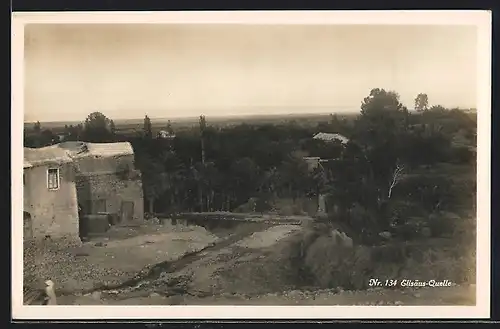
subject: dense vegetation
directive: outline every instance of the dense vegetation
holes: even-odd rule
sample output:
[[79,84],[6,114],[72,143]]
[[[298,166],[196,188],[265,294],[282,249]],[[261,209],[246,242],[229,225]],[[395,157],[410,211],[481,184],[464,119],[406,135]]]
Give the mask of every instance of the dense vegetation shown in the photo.
[[[292,205],[298,200],[316,197],[320,194],[327,195],[329,220],[344,224],[345,228],[367,241],[377,238],[379,232],[390,231],[405,237],[418,231],[441,236],[457,229],[457,217],[474,216],[476,188],[475,170],[476,116],[458,109],[446,109],[440,106],[428,107],[428,96],[420,93],[415,100],[415,111],[409,111],[399,100],[398,93],[374,88],[362,102],[360,114],[351,120],[333,115],[327,121],[308,126],[294,121],[278,124],[255,124],[245,123],[228,127],[213,127],[202,115],[197,126],[175,131],[175,138],[155,138],[150,117],[145,117],[142,131],[135,134],[123,134],[117,131],[114,122],[99,112],[91,113],[81,125],[65,127],[65,140],[79,140],[95,142],[131,141],[136,154],[136,166],[142,173],[146,208],[150,213],[192,211],[272,211],[281,200],[289,200]],[[36,123],[32,130],[25,130],[25,146],[38,147],[57,143],[60,137]],[[311,138],[317,132],[340,133],[350,139],[346,146],[338,142],[328,143]],[[332,160],[324,163],[317,169],[309,170],[303,156],[319,157]],[[298,214],[305,210],[295,206],[290,212]],[[173,133],[173,128],[169,125],[163,129]],[[418,229],[423,225],[427,230]]]

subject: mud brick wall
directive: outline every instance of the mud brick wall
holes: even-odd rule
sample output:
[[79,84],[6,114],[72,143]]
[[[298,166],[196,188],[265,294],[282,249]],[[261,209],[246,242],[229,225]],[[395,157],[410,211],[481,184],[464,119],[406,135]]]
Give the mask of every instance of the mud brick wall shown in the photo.
[[[75,159],[75,165],[77,173],[77,177],[76,181],[77,185],[78,201],[83,209],[84,213],[94,213],[102,210],[93,205],[96,200],[105,200],[105,211],[120,214],[121,212],[122,202],[129,201],[134,203],[133,221],[142,221],[144,218],[143,191],[140,173],[135,170],[134,159],[134,155],[125,155],[115,157],[91,156]],[[134,175],[121,174],[125,171]]]
[[[73,238],[78,239],[79,233],[79,227],[77,201],[77,195],[75,182],[74,167],[70,164],[60,164],[55,163],[24,169],[25,178],[24,193],[24,211],[29,212],[31,216],[31,230],[32,237],[36,239],[43,238],[48,235],[52,238]],[[60,172],[59,190],[49,190],[47,186],[47,172],[49,168],[59,168]]]
[[86,212],[93,213],[97,211],[91,208],[92,201],[99,200],[106,200],[105,212],[115,213],[120,214],[121,210],[122,202],[127,201],[134,203],[133,221],[142,221],[144,218],[144,212],[142,183],[139,177],[133,180],[123,179],[116,173],[100,173],[102,174],[78,175],[77,180],[78,200],[83,207],[87,207]]
[[89,156],[75,159],[75,166],[78,173],[87,174],[96,174],[115,173],[119,171],[123,170],[127,168],[131,170],[135,169],[134,160],[134,155],[125,155],[121,156],[113,157]]

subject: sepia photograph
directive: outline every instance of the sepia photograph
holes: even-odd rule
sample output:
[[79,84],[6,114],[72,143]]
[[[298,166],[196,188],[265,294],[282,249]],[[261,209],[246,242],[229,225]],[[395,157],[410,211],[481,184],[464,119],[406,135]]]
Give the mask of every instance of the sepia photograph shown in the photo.
[[22,317],[86,318],[127,317],[266,317],[440,317],[453,313],[455,317],[489,314],[490,94],[490,15],[486,11],[444,13],[348,12],[267,12],[113,14],[13,13],[13,107],[12,136],[13,308]]

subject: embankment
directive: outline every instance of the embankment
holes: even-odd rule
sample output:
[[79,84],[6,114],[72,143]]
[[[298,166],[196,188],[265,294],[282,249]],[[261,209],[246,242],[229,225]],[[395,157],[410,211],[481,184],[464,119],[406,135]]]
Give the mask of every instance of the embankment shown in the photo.
[[404,279],[425,281],[432,280],[448,280],[457,285],[475,283],[475,252],[465,246],[458,247],[455,241],[448,239],[431,239],[413,242],[393,242],[378,246],[355,245],[351,247],[339,245],[327,232],[332,229],[325,225],[310,225],[268,248],[260,249],[259,256],[255,256],[248,262],[238,262],[236,266],[220,274],[223,281],[235,283],[227,286],[235,286],[225,292],[246,293],[251,295],[291,290],[316,290],[320,289],[365,290],[369,288],[369,278],[376,278],[382,281],[395,279],[400,280]]
[[281,258],[289,258],[290,270],[295,274],[297,287],[304,286],[312,286],[318,288],[339,288],[351,290],[360,290],[369,288],[369,278],[376,278],[382,280],[404,279],[425,281],[432,280],[448,280],[456,284],[469,283],[475,283],[475,262],[476,254],[473,246],[463,245],[457,245],[456,240],[450,239],[428,239],[410,242],[392,241],[379,246],[372,246],[356,245],[351,248],[337,245],[333,239],[325,233],[325,226],[305,229],[300,236],[296,236],[284,250],[287,255]]

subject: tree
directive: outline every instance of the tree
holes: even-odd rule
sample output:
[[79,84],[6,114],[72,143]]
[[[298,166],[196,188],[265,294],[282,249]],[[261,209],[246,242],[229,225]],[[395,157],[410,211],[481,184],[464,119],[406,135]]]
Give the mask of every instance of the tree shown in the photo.
[[203,165],[205,162],[205,136],[206,124],[206,120],[204,115],[201,115],[199,119],[199,124],[201,143],[201,159]]
[[404,171],[404,166],[402,165],[398,162],[392,174],[392,178],[391,178],[389,187],[388,192],[388,199],[390,199],[392,195],[392,191],[394,187],[398,184],[401,178]]
[[148,211],[150,214],[154,213],[154,203],[164,192],[167,189],[168,185],[167,177],[164,170],[162,163],[150,155],[145,152],[139,155],[139,161],[136,163],[142,174],[143,187],[144,189],[145,197],[148,202]]
[[399,100],[399,95],[393,91],[387,91],[383,89],[372,89],[368,97],[364,98],[361,107],[361,114],[355,122],[352,135],[353,139],[366,151],[373,148],[384,147],[386,152],[392,151],[391,149],[397,141],[396,136],[405,133],[409,126],[409,113],[407,109]]
[[107,142],[111,140],[110,124],[111,120],[104,115],[103,113],[99,112],[93,112],[89,114],[85,120],[83,128],[83,136],[86,141],[93,142]]
[[173,131],[172,125],[170,120],[168,120],[166,127],[166,129],[167,133],[171,135],[174,134],[174,129]]
[[[336,133],[345,134],[349,131],[349,127],[347,127],[345,120],[346,119],[340,119],[337,114],[330,114],[330,119],[329,121],[325,132],[329,132]],[[324,129],[320,129],[321,131]]]
[[60,142],[59,136],[55,134],[49,129],[45,129],[36,133],[27,133],[25,130],[24,137],[24,145],[27,147],[33,147],[35,148],[49,146]]
[[415,100],[415,110],[419,112],[422,112],[427,110],[428,108],[428,95],[423,93],[419,93],[416,97]]
[[443,113],[447,111],[447,110],[444,106],[440,105],[436,105],[432,106],[429,110],[433,112],[439,113]]
[[68,141],[76,141],[79,139],[77,135],[76,127],[75,127],[71,124],[69,125],[65,125],[65,129],[64,130],[66,137],[65,139]]
[[201,188],[203,199],[199,201],[202,205],[202,210],[205,209],[212,212],[215,206],[214,201],[216,190],[220,190],[219,188],[221,180],[221,177],[216,167],[214,162],[208,160],[204,165],[198,164],[199,175],[200,175],[198,184]]
[[370,92],[369,96],[365,97],[362,103],[361,108],[361,116],[373,116],[384,113],[387,114],[392,111],[393,112],[401,110],[403,106],[399,100],[399,96],[396,92],[378,88],[373,88]]
[[33,129],[35,133],[40,133],[41,131],[41,125],[39,121],[37,121],[34,125]]
[[280,177],[281,178],[279,183],[282,190],[283,195],[290,197],[295,200],[297,197],[302,196],[308,191],[312,177],[309,172],[307,164],[303,159],[291,156],[279,168],[281,174]]
[[113,136],[115,136],[116,132],[116,129],[115,124],[113,120],[110,120],[110,131]]
[[80,140],[83,135],[83,133],[84,129],[82,124],[80,123],[75,127],[73,127],[72,133],[74,136],[76,141]]
[[404,162],[400,153],[407,147],[404,143],[409,131],[409,114],[407,110],[399,100],[399,95],[393,91],[376,88],[371,90],[369,96],[364,99],[361,106],[361,114],[355,122],[351,139],[347,146],[342,158],[332,164],[330,180],[330,193],[343,212],[350,210],[355,203],[359,209],[363,208],[364,215],[353,219],[353,223],[365,222],[364,229],[371,234],[374,234],[387,227],[390,223],[387,218],[387,204],[392,198],[394,194],[394,189],[400,180],[404,166]]
[[230,179],[229,184],[230,188],[229,199],[229,204],[240,204],[245,202],[257,191],[258,185],[259,169],[254,160],[248,157],[235,159],[235,160],[231,165],[229,173]]
[[152,124],[150,118],[147,116],[149,115],[145,115],[143,127],[144,138],[151,139],[153,135],[152,132]]
[[[163,164],[163,169],[165,172],[165,179],[164,184],[166,200],[169,200],[168,206],[171,208],[175,206],[175,199],[179,196],[179,192],[182,188],[182,180],[180,176],[184,175],[183,170],[183,166],[176,154],[173,150],[168,149],[162,151],[158,160],[159,162]],[[159,147],[162,144],[158,143]]]

